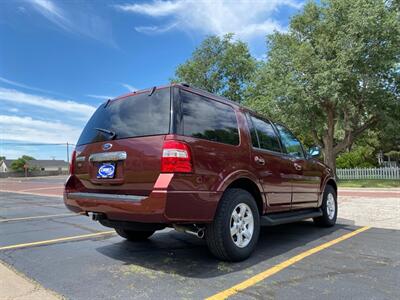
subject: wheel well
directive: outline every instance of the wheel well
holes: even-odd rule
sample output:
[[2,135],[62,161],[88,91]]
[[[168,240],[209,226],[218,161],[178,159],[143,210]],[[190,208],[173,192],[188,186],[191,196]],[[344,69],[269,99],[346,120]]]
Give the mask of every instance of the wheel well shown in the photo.
[[262,198],[262,196],[258,187],[252,180],[245,178],[240,178],[231,183],[227,188],[227,189],[234,188],[239,188],[248,191],[254,198],[256,202],[260,215],[264,214],[263,213],[263,209],[264,205]]
[[329,179],[326,184],[327,185],[328,185],[332,186],[335,190],[335,191],[337,195],[337,186],[336,182],[332,179]]

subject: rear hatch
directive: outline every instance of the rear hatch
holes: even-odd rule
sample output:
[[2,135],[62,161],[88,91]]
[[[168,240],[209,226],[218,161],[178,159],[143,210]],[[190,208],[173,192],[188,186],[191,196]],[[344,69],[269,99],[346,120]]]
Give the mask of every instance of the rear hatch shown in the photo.
[[76,158],[74,164],[74,173],[82,184],[81,189],[86,192],[95,192],[125,194],[149,195],[160,173],[163,142],[170,130],[171,108],[171,98],[170,87],[135,94],[109,101],[98,108],[85,127],[78,141],[76,149]]

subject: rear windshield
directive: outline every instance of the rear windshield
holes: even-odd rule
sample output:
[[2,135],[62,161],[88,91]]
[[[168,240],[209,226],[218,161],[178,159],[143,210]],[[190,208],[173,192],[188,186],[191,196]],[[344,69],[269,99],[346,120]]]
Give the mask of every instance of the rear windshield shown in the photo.
[[120,139],[132,137],[167,134],[169,133],[170,115],[170,104],[171,100],[170,93],[170,88],[162,88],[154,92],[150,97],[148,93],[143,93],[110,102],[107,106],[103,104],[98,108],[85,127],[77,143],[78,145],[111,140],[115,134],[114,139]]

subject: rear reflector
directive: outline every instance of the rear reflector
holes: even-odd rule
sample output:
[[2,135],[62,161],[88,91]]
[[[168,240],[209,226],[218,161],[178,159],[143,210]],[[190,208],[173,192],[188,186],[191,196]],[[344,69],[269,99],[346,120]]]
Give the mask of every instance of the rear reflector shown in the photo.
[[75,172],[76,155],[76,151],[74,150],[71,157],[70,167],[69,171],[70,175],[73,175]]
[[192,172],[191,152],[188,145],[182,142],[178,141],[170,140],[164,141],[161,163],[161,172],[168,173],[188,173]]

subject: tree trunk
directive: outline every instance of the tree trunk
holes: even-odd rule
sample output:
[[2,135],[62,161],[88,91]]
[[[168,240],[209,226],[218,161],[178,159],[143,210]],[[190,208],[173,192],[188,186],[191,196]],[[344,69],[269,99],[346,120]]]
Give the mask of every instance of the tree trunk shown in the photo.
[[336,178],[336,153],[334,150],[334,135],[335,119],[334,110],[332,106],[333,105],[329,103],[326,107],[327,111],[327,128],[323,137],[323,141],[324,147],[323,151],[324,157],[324,163],[333,170]]
[[336,178],[336,155],[333,150],[333,147],[324,147],[323,151],[324,157],[324,163],[333,170]]

